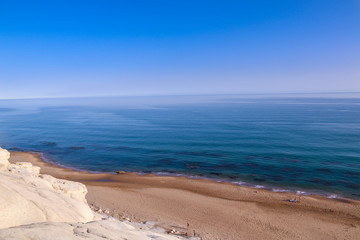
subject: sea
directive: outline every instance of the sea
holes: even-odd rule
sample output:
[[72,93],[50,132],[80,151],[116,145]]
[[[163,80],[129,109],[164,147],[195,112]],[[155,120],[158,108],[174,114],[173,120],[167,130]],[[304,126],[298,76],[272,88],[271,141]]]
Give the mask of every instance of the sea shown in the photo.
[[342,94],[228,95],[178,96],[104,97],[22,99],[0,100],[0,146],[8,150],[40,152],[45,160],[58,165],[80,170],[114,173],[118,171],[136,172],[140,174],[153,173],[159,175],[184,176],[191,178],[202,178],[228,182],[246,187],[263,188],[279,192],[295,192],[303,194],[320,194],[330,198],[344,198],[360,199],[360,93]]

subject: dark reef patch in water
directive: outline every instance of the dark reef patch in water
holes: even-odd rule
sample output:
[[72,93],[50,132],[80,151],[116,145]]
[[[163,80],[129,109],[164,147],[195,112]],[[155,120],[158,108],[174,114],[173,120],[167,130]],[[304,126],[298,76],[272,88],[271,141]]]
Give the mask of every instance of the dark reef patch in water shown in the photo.
[[168,153],[168,151],[162,150],[152,150],[149,152],[155,153],[164,154]]
[[221,176],[224,174],[217,172],[210,172],[209,174],[216,176]]
[[177,160],[174,158],[162,158],[158,160],[157,159],[157,163],[161,165],[170,165],[175,161]]
[[271,179],[275,181],[283,181],[284,179],[284,177],[283,176],[275,175],[276,176],[271,176]]
[[227,163],[223,164],[218,164],[213,167],[215,168],[225,170],[234,170],[239,168],[240,167],[236,164],[232,163]]
[[319,168],[314,170],[317,170],[315,171],[321,172],[325,172],[329,173],[333,171],[332,170],[324,168]]
[[347,171],[344,173],[348,175],[360,177],[360,173],[359,172]]
[[244,162],[246,163],[241,163],[242,166],[252,168],[258,168],[259,166],[259,164],[252,162]]
[[186,162],[185,165],[186,168],[189,169],[197,169],[201,168],[206,167],[206,164],[205,164],[201,162]]
[[337,185],[337,183],[330,181],[325,180],[318,178],[314,178],[310,180],[307,180],[312,183],[321,184],[325,186],[333,186]]
[[281,162],[296,163],[301,162],[301,160],[297,158],[279,158],[281,159],[277,159]]
[[270,171],[277,170],[278,170],[276,166],[272,165],[261,165],[260,164],[259,169],[268,170],[272,170]]
[[216,158],[220,157],[224,157],[226,155],[224,154],[215,153],[205,152],[189,151],[184,151],[180,152],[176,152],[177,155],[193,156],[208,157],[216,157]]
[[232,180],[239,179],[239,177],[235,175],[229,175],[226,177]]
[[81,150],[85,149],[85,147],[77,146],[72,146],[67,149],[74,150]]
[[112,148],[113,151],[121,151],[134,152],[140,150],[140,148],[125,146],[120,146]]
[[280,171],[284,172],[293,173],[304,173],[305,171],[304,169],[297,167],[283,167],[279,169],[281,170]]
[[45,146],[52,147],[57,146],[57,144],[58,143],[54,142],[43,141],[41,142],[40,143]]
[[291,178],[295,178],[296,179],[302,177],[302,174],[298,173],[292,173],[290,174]]
[[348,183],[350,184],[343,185],[346,187],[352,189],[360,190],[360,184],[352,183]]
[[343,162],[339,161],[322,161],[321,163],[325,165],[329,165],[332,166],[337,165],[338,166],[342,166],[345,164]]
[[260,182],[265,182],[266,181],[265,178],[255,178],[252,180]]

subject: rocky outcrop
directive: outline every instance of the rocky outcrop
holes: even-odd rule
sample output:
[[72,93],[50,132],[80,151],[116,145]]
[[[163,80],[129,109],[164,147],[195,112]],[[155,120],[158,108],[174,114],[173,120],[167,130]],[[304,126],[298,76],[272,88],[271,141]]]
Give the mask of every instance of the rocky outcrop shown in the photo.
[[10,154],[7,150],[0,148],[0,171],[5,170],[6,170],[9,164],[9,163],[8,159],[10,158]]
[[16,162],[18,163],[8,165],[7,170],[13,173],[17,173],[19,174],[31,176],[35,177],[39,177],[40,171],[40,167],[33,166],[30,162]]
[[120,240],[124,239],[133,240],[144,240],[148,239],[165,240],[175,240],[180,238],[152,230],[141,230],[128,223],[108,219],[87,223],[40,223],[0,230],[0,239],[8,239],[27,240],[31,239],[42,240],[106,240]]
[[87,192],[86,188],[83,184],[54,178],[48,175],[41,175],[39,167],[32,166],[32,164],[27,162],[21,162],[14,164],[10,164],[8,160],[10,156],[9,152],[0,148],[0,210],[1,214],[0,219],[0,228],[10,227],[39,222],[87,222],[93,220],[93,213],[86,202],[85,196]]
[[180,237],[166,234],[164,230],[153,226],[123,222],[113,218],[93,212],[88,205],[85,196],[87,192],[86,186],[80,183],[55,178],[49,175],[40,174],[40,168],[33,165],[27,162],[20,162],[13,164],[9,163],[10,153],[6,150],[0,148],[0,239],[10,239],[27,240],[31,239],[42,240],[84,240],[88,239],[97,240],[116,240],[125,239],[138,240],[147,239],[170,240],[180,239]]

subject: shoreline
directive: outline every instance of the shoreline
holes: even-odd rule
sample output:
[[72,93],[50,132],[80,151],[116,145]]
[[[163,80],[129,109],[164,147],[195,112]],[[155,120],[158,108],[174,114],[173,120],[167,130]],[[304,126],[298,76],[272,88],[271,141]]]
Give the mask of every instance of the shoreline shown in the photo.
[[316,195],[303,196],[300,203],[290,203],[289,200],[297,196],[293,193],[285,192],[272,192],[268,190],[244,187],[229,183],[203,179],[193,179],[184,177],[162,176],[157,176],[153,174],[139,175],[135,173],[118,174],[81,172],[60,167],[44,161],[39,153],[11,152],[10,162],[27,161],[41,168],[41,173],[48,174],[55,177],[84,183],[88,189],[87,201],[96,209],[101,209],[120,219],[128,218],[134,221],[155,221],[161,226],[181,232],[186,231],[186,224],[190,222],[190,228],[196,231],[196,235],[206,239],[261,239],[265,236],[269,239],[336,239],[346,235],[351,239],[355,239],[360,233],[360,201],[349,199],[335,200]]
[[[290,193],[301,196],[318,196],[336,200],[341,201],[351,200],[360,201],[360,198],[354,197],[345,196],[340,193],[336,193],[318,189],[309,190],[309,189],[293,187],[285,186],[274,186],[263,184],[259,184],[246,182],[241,180],[233,181],[229,179],[223,178],[210,177],[197,175],[192,175],[184,173],[157,172],[146,172],[126,171],[126,173],[130,173],[140,175],[151,175],[169,177],[183,177],[191,179],[208,180],[220,183],[229,183],[238,186],[257,190],[260,189],[272,192],[279,193]],[[112,172],[90,171],[92,170],[79,169],[61,164],[58,163],[45,156],[45,153],[37,151],[32,151],[12,150],[9,152],[18,152],[39,154],[39,157],[45,162],[57,167],[74,171],[95,174],[104,174],[117,175],[117,171],[123,172],[118,169],[116,171]]]
[[[85,197],[88,191],[85,185],[79,182],[65,180],[56,178],[50,175],[40,173],[41,169],[30,162],[22,162],[27,155],[21,157],[21,162],[17,162],[13,163],[9,162],[10,154],[7,150],[0,147],[0,208],[1,212],[0,223],[0,239],[12,239],[25,240],[34,239],[51,240],[55,238],[65,240],[105,239],[109,240],[128,239],[136,240],[145,239],[177,240],[185,238],[177,232],[169,232],[153,223],[134,223],[127,221],[121,221],[102,212],[97,212],[89,206]],[[200,240],[198,237],[193,240]]]

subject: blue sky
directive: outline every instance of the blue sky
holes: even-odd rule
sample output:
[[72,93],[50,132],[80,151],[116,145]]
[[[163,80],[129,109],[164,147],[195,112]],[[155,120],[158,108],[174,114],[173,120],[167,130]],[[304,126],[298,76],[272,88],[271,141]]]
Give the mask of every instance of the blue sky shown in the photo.
[[360,91],[360,0],[298,0],[274,1],[266,0],[232,1],[44,1],[0,1],[0,98],[64,97],[81,96],[203,94],[332,92]]

